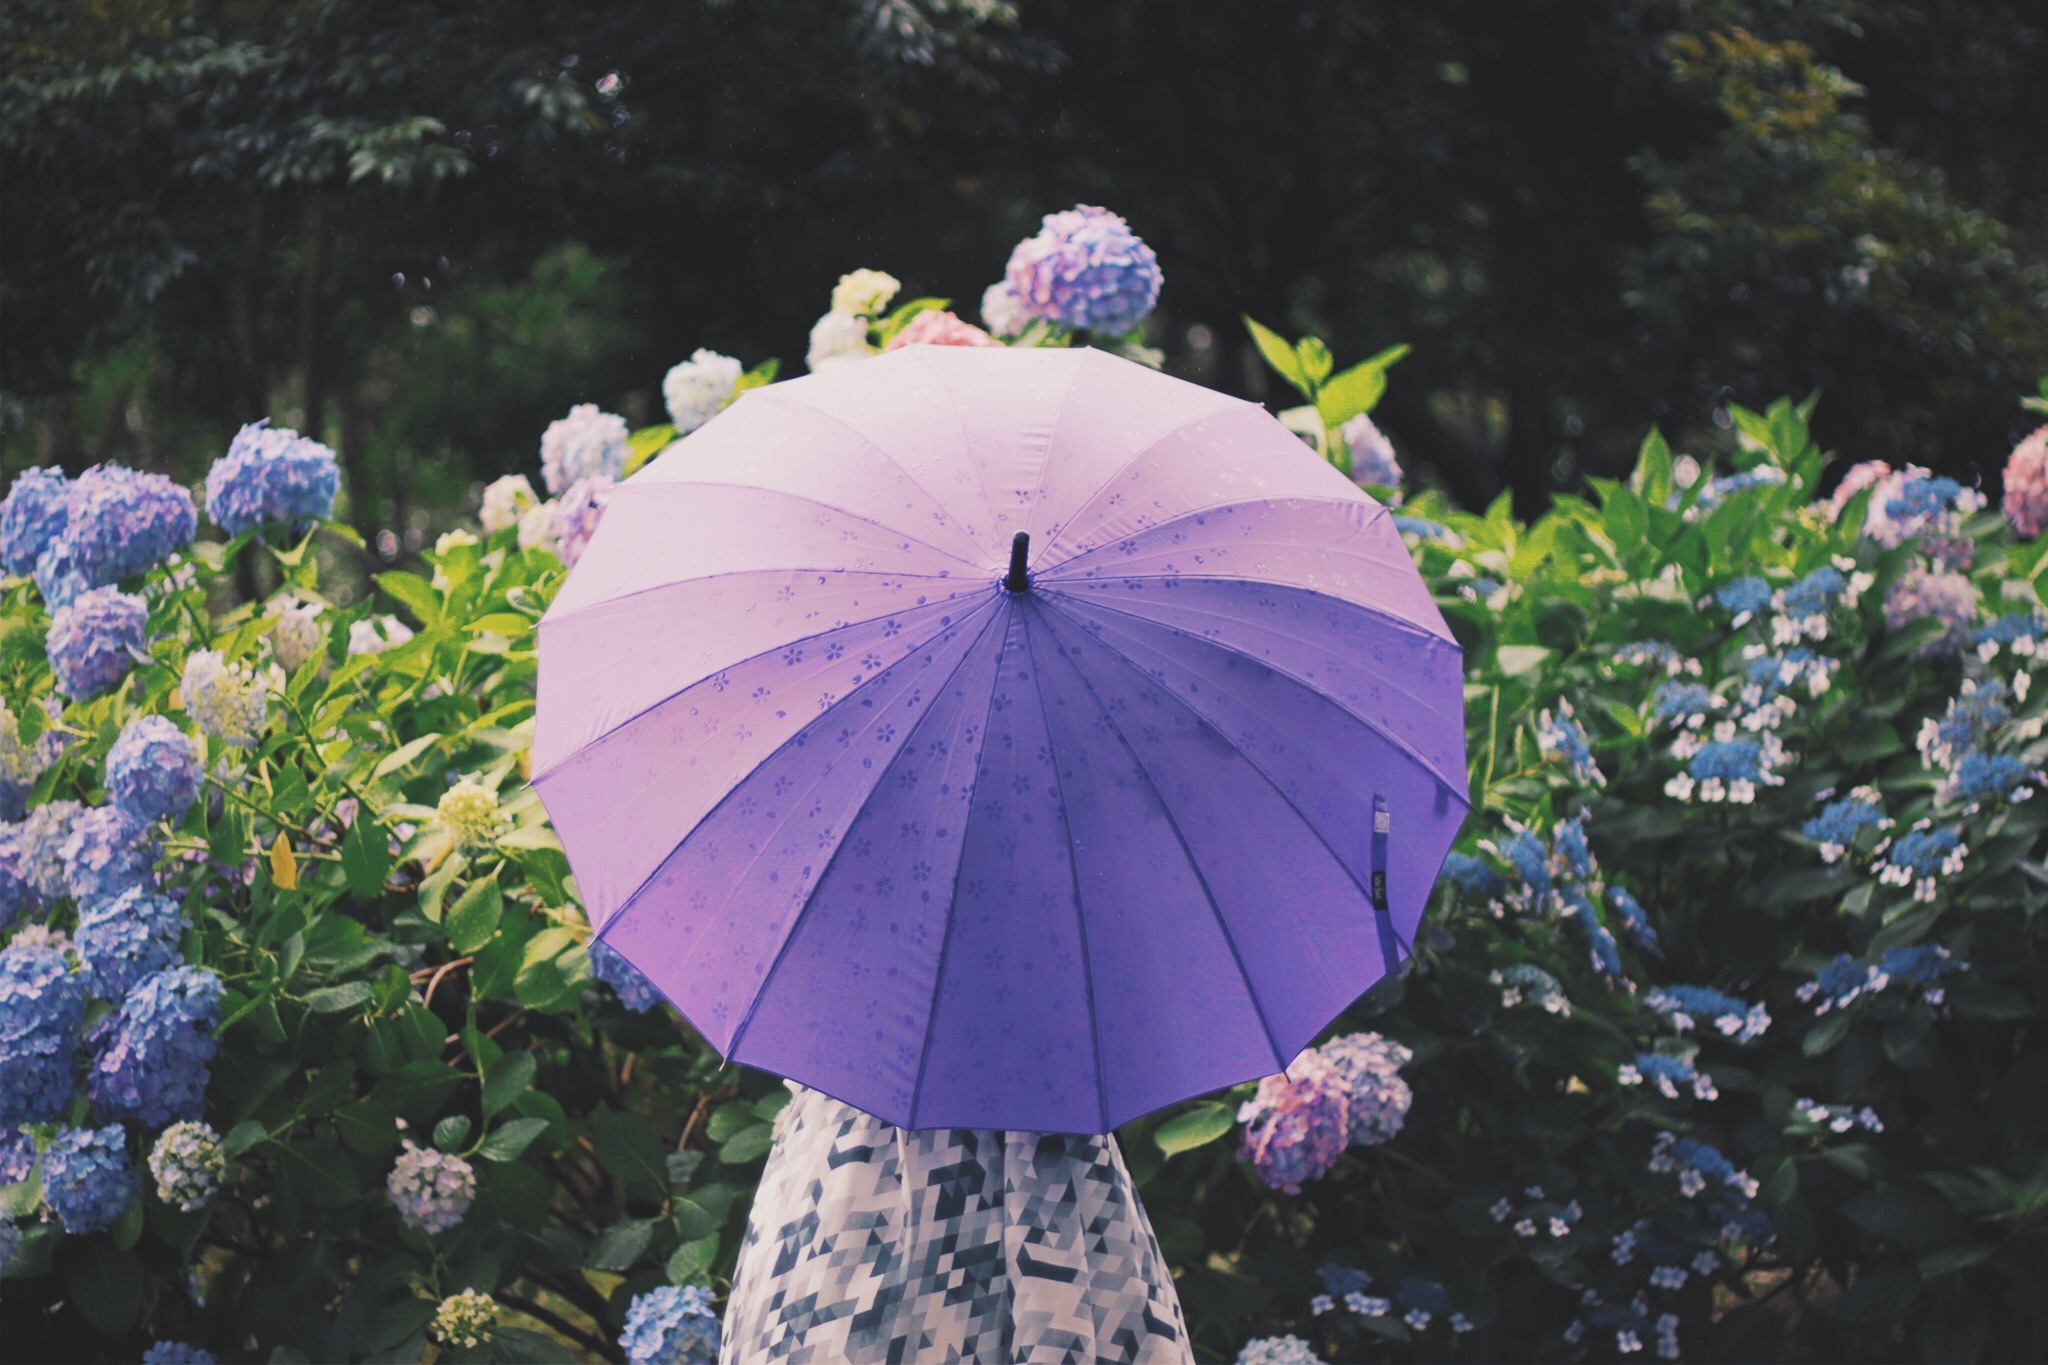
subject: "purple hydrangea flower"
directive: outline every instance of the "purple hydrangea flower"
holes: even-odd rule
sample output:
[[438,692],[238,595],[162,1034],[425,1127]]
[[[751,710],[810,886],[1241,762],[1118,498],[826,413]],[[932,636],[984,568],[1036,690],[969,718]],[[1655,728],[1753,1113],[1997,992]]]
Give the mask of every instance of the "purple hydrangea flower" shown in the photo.
[[153,1127],[181,1119],[196,1119],[202,1114],[210,1062],[220,1046],[212,1034],[221,1017],[222,980],[210,970],[180,965],[149,976],[127,997],[119,1012],[94,1027],[99,1050],[88,1075],[88,1090],[98,1116],[136,1119]]
[[579,479],[562,494],[558,504],[560,543],[558,552],[565,566],[573,567],[587,548],[603,517],[614,487],[613,479],[599,475]]
[[1960,573],[1931,571],[1916,567],[1899,579],[1886,594],[1884,612],[1888,628],[1895,631],[1923,618],[1943,622],[1944,632],[1914,649],[1913,658],[1952,658],[1969,643],[1978,610],[1978,593],[1970,578]]
[[110,749],[106,761],[107,788],[111,802],[137,820],[148,822],[182,815],[198,794],[201,779],[198,752],[192,738],[165,716],[152,714],[139,717],[125,726]]
[[103,1000],[118,1001],[143,980],[181,962],[181,941],[184,924],[178,903],[137,886],[110,898],[82,902],[73,944],[83,965],[82,977],[89,991]]
[[618,1343],[632,1365],[712,1365],[719,1358],[720,1320],[713,1308],[713,1292],[703,1285],[659,1287],[636,1296],[631,1305]]
[[47,602],[53,606],[67,605],[83,593],[141,573],[188,544],[196,531],[196,514],[189,491],[163,475],[142,473],[117,465],[101,465],[88,470],[68,487],[65,526],[44,548],[35,565],[35,578]]
[[42,902],[56,901],[68,894],[64,874],[63,847],[71,825],[83,807],[75,801],[57,800],[35,807],[19,825],[17,869]]
[[1284,1073],[1263,1078],[1254,1096],[1240,1107],[1236,1118],[1246,1125],[1238,1156],[1252,1164],[1265,1184],[1297,1195],[1303,1182],[1320,1177],[1333,1166],[1349,1142],[1350,1121],[1345,1077],[1331,1061],[1312,1049],[1300,1054]]
[[0,1185],[16,1184],[26,1180],[33,1170],[37,1154],[35,1138],[17,1127],[0,1128]]
[[1405,476],[1391,442],[1366,413],[1360,413],[1341,426],[1340,433],[1350,457],[1352,479],[1360,485],[1399,488]]
[[164,1340],[154,1343],[145,1350],[141,1358],[142,1365],[218,1365],[217,1357],[203,1348],[178,1341]]
[[637,1012],[646,1012],[661,1003],[661,998],[650,982],[621,954],[607,943],[593,939],[587,948],[591,977],[612,988],[627,1009]]
[[474,1198],[477,1186],[471,1164],[461,1158],[429,1148],[423,1150],[407,1139],[387,1181],[387,1191],[404,1222],[431,1235],[448,1231],[460,1223]]
[[84,983],[72,973],[66,957],[55,948],[17,941],[0,951],[0,1128],[12,1128],[22,1123],[53,1122],[60,1118],[75,1094],[77,1070],[75,1051],[84,1016],[86,997]]
[[58,1136],[44,1155],[42,1176],[45,1200],[67,1232],[76,1235],[104,1230],[112,1225],[137,1199],[138,1184],[127,1153],[124,1130],[118,1123],[95,1129],[68,1129]]
[[75,700],[85,700],[102,693],[123,679],[134,665],[144,646],[148,612],[142,599],[107,586],[83,592],[55,611],[45,645],[60,690]]
[[68,521],[69,480],[60,468],[29,468],[16,476],[4,501],[0,501],[0,565],[12,574],[29,575],[49,543],[62,533]]
[[270,428],[266,419],[243,427],[206,475],[207,514],[233,536],[271,522],[300,524],[331,516],[340,478],[334,452],[321,443],[289,429]]
[[1413,1101],[1412,1090],[1398,1072],[1413,1057],[1412,1050],[1371,1032],[1336,1037],[1316,1050],[1335,1068],[1346,1095],[1348,1115],[1348,1139],[1352,1145],[1378,1145],[1399,1134]]
[[1004,272],[1006,280],[1031,315],[1107,336],[1130,332],[1155,306],[1162,280],[1155,254],[1118,215],[1099,207],[1080,205],[1071,210],[1045,215],[1040,233],[1017,244]]
[[159,851],[145,824],[116,806],[104,806],[83,811],[71,822],[63,844],[65,885],[71,897],[83,905],[111,899],[134,887],[155,888],[154,868]]

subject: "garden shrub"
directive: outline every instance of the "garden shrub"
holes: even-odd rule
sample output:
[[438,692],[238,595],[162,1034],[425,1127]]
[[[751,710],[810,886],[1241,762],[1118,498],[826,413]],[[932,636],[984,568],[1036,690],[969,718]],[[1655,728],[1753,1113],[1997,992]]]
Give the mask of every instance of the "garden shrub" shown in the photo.
[[[1308,401],[1285,420],[1388,502],[1465,651],[1473,812],[1407,970],[1368,993],[1288,1073],[1141,1119],[1120,1132],[1204,1359],[2024,1358],[2048,1348],[2039,1295],[2048,1204],[2044,816],[2042,551],[1968,490],[1909,471],[1860,468],[1825,502],[1805,404],[1732,412],[1740,442],[1719,476],[1647,440],[1635,476],[1562,499],[1534,526],[1398,493],[1400,465],[1369,417],[1401,348],[1338,372],[1326,348],[1253,328],[1262,352]],[[635,433],[597,409],[573,411],[542,440],[545,501],[517,474],[486,491],[480,532],[451,528],[413,571],[380,573],[381,607],[324,598],[315,547],[353,536],[332,515],[331,455],[292,432],[245,430],[205,482],[206,519],[137,475],[21,475],[0,517],[0,918],[0,1247],[10,1356],[125,1359],[701,1358],[786,1092],[772,1076],[725,1066],[614,952],[591,947],[567,863],[527,782],[538,619],[621,476],[774,371],[700,351],[666,385],[674,425]],[[1099,211],[1055,216],[988,296],[985,333],[924,298],[886,312],[897,283],[876,271],[849,275],[813,337],[813,367],[855,363],[909,334],[955,344],[1065,344],[1092,319],[1126,327],[1158,293],[1151,251]],[[252,556],[279,590],[241,601]],[[1147,358],[1134,329],[1099,342]]]

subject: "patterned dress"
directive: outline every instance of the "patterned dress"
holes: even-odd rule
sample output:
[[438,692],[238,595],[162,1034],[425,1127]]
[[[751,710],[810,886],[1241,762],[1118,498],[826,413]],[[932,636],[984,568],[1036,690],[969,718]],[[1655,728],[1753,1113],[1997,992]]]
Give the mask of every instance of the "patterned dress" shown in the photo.
[[791,1085],[796,1096],[782,1114],[743,1243],[723,1328],[722,1362],[890,1362],[1192,1362],[1176,1290],[1114,1138],[963,1129],[903,1130],[814,1090]]

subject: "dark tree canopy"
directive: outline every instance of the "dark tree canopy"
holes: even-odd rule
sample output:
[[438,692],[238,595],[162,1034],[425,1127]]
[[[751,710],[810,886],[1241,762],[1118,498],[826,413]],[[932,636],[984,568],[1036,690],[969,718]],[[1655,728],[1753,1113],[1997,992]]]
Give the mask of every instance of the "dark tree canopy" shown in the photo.
[[1721,405],[1819,389],[1818,435],[1848,457],[1922,461],[1966,478],[1991,478],[2023,421],[2016,400],[2048,366],[2048,21],[2027,3],[1528,3],[1300,3],[899,0],[770,0],[678,6],[308,0],[273,6],[15,0],[0,10],[0,461],[122,459],[191,473],[241,421],[274,413],[342,449],[361,524],[397,525],[460,496],[474,477],[526,464],[544,422],[585,399],[653,420],[661,373],[698,346],[794,364],[839,272],[871,264],[970,309],[1037,215],[1081,200],[1113,206],[1156,246],[1168,276],[1154,336],[1176,369],[1261,397],[1264,383],[1236,317],[1326,336],[1344,358],[1413,342],[1379,416],[1407,455],[1470,505],[1509,487],[1527,510],[1586,473],[1615,473],[1653,422],[1705,453],[1723,439]]

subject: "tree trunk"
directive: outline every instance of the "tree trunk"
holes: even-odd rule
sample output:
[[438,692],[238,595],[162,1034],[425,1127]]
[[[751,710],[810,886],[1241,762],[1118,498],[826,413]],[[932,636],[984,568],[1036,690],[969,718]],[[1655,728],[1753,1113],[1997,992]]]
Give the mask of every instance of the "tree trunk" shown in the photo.
[[246,218],[241,257],[229,288],[230,322],[245,421],[253,421],[268,415],[269,402],[267,376],[263,358],[259,311],[260,277],[264,239],[264,205],[261,197],[250,200]]
[[316,192],[309,203],[310,237],[301,285],[298,346],[298,360],[302,383],[302,431],[316,440],[324,439],[325,370],[321,335],[325,322],[322,295],[332,233],[325,196]]

